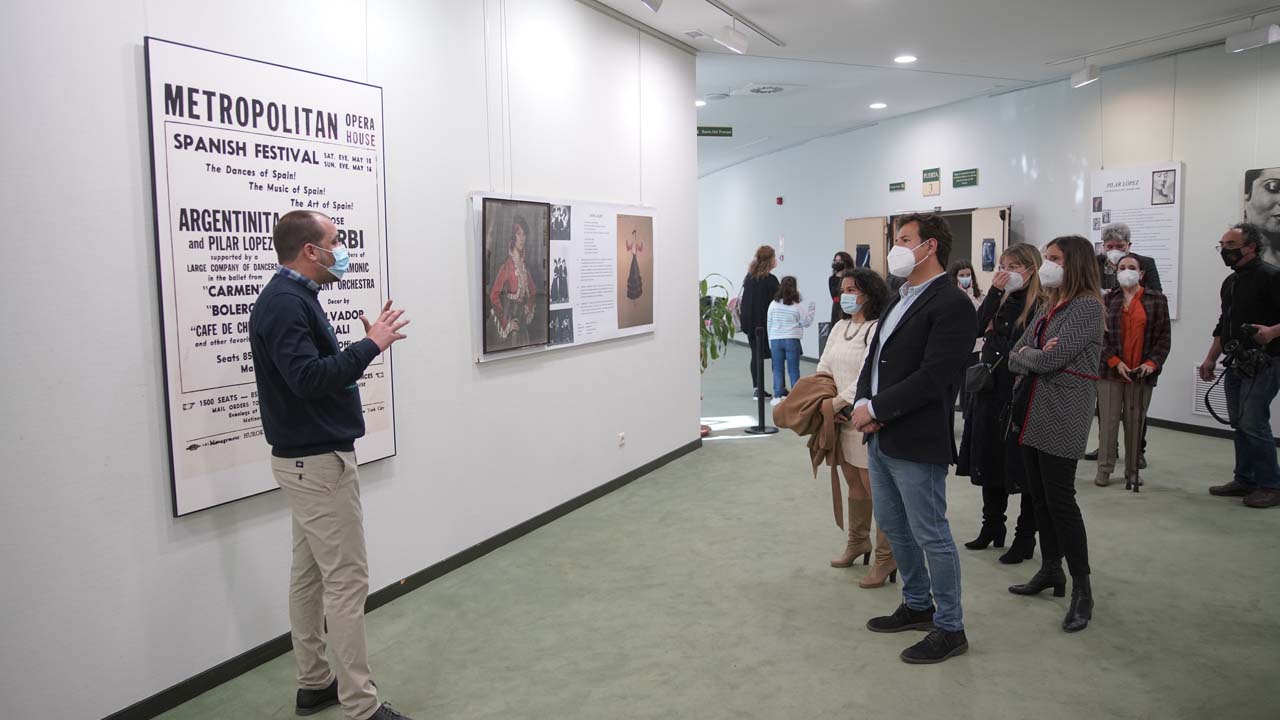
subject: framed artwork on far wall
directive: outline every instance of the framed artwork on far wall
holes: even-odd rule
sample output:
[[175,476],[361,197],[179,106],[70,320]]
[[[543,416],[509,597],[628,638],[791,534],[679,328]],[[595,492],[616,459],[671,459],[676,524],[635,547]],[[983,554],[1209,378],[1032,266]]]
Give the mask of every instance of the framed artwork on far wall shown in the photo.
[[548,317],[549,305],[550,203],[484,198],[482,208],[483,248],[482,278],[484,318],[484,353],[496,353],[534,346],[546,346],[550,340]]

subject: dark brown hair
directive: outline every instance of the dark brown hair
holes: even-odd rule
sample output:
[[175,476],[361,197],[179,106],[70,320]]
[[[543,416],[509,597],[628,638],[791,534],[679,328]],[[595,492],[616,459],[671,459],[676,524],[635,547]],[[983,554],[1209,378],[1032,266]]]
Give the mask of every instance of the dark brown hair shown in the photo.
[[944,267],[948,266],[952,244],[952,236],[949,224],[944,217],[935,213],[909,213],[898,218],[896,225],[898,231],[911,222],[917,223],[919,235],[922,243],[932,239],[937,242],[937,249],[936,254],[940,264]]
[[781,302],[785,305],[790,305],[798,303],[802,300],[797,287],[797,279],[793,276],[785,276],[781,279],[779,288],[774,299]]
[[758,248],[749,267],[749,274],[756,279],[762,279],[770,274],[772,270],[772,262],[775,257],[775,251],[770,245],[763,245]]
[[958,275],[959,272],[966,269],[971,272],[971,283],[970,288],[965,292],[971,292],[975,298],[982,298],[982,292],[978,282],[978,278],[971,262],[967,259],[958,259],[951,262],[947,270],[948,278],[959,288]]
[[321,221],[329,218],[321,213],[308,210],[294,210],[280,217],[273,230],[273,241],[279,263],[286,264],[294,261],[304,246],[308,244],[319,246],[325,236],[325,227]]
[[[844,271],[840,274],[841,279],[850,278],[854,280],[855,287],[864,297],[862,308],[863,317],[867,320],[878,320],[889,302],[890,291],[884,279],[876,272],[868,268],[857,268]],[[847,318],[849,316],[842,311],[842,315]]]

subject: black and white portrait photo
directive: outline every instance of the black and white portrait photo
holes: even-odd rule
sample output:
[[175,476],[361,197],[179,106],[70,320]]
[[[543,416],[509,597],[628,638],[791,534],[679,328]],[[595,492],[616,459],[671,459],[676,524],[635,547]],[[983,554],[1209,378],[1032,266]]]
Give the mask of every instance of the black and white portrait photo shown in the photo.
[[1093,231],[1097,231],[1101,229],[1101,222],[1102,222],[1100,218],[1095,217],[1093,220]]
[[1103,199],[1100,195],[1092,198],[1093,213],[1102,212],[1103,208]]
[[554,255],[552,262],[552,276],[550,288],[550,301],[552,305],[565,304],[571,301],[569,282],[568,260],[561,255]]
[[1107,210],[1108,211],[1103,211],[1101,218],[1101,222],[1104,226],[1111,223],[1111,211]]
[[571,207],[567,205],[552,205],[550,221],[551,226],[550,233],[550,239],[554,241],[567,241],[571,239]]
[[1176,170],[1170,169],[1168,170],[1153,171],[1152,176],[1151,205],[1167,205],[1175,203],[1176,191]]
[[571,307],[567,309],[553,310],[549,314],[550,334],[550,345],[557,345],[572,344],[574,340],[573,311]]
[[1244,220],[1258,226],[1263,232],[1265,245],[1261,253],[1263,260],[1274,265],[1280,265],[1280,167],[1247,170],[1245,174],[1244,187]]

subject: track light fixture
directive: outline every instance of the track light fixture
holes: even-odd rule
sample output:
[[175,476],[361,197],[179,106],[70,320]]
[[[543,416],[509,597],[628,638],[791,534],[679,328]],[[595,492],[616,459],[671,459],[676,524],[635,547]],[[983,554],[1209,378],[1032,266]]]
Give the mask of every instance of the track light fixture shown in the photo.
[[748,47],[748,40],[746,35],[736,29],[736,19],[731,26],[724,26],[713,36],[713,40],[718,44],[735,53],[740,54],[744,54]]
[[1100,76],[1099,68],[1093,64],[1086,64],[1086,66],[1072,75],[1071,80],[1072,88],[1080,88],[1090,84],[1098,80]]
[[640,0],[647,8],[656,13],[658,12],[664,0]]
[[1280,42],[1280,25],[1271,24],[1264,27],[1235,34],[1228,37],[1226,41],[1226,52],[1231,53],[1236,53]]

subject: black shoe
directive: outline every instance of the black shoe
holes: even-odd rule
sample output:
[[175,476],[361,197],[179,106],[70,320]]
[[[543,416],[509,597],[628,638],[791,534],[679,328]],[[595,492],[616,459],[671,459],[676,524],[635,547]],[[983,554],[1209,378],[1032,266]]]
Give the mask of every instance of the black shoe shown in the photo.
[[968,650],[967,638],[963,630],[954,632],[949,632],[938,629],[934,629],[921,641],[903,651],[899,656],[903,661],[910,664],[934,664],[942,662],[949,658],[963,654]]
[[1280,505],[1280,489],[1268,488],[1258,488],[1246,496],[1243,501],[1244,506],[1254,508],[1268,508]]
[[985,549],[992,544],[998,548],[1004,547],[1007,530],[1004,525],[993,526],[984,523],[980,530],[978,537],[971,541],[964,543],[965,547],[972,550],[981,550]]
[[1139,470],[1143,470],[1147,469],[1147,461],[1145,455],[1140,455],[1138,461],[1137,466]]
[[1087,627],[1092,616],[1093,602],[1089,575],[1073,577],[1072,596],[1069,609],[1063,621],[1063,630],[1069,633],[1079,632]]
[[[761,395],[760,396],[761,391],[757,389],[753,394],[753,399],[759,399]],[[769,399],[773,397],[773,395],[764,390],[763,395],[765,399]]]
[[1012,593],[1026,596],[1037,595],[1046,589],[1052,587],[1054,597],[1065,597],[1066,577],[1060,565],[1056,564],[1052,567],[1043,565],[1037,572],[1030,581],[1024,584],[1011,586],[1007,589]]
[[933,621],[935,609],[932,605],[924,610],[914,610],[902,602],[892,615],[876,617],[868,621],[866,627],[873,632],[888,633],[893,633],[911,630],[929,630],[934,628]]
[[1233,479],[1233,480],[1223,485],[1209,487],[1209,494],[1222,497],[1245,497],[1255,490],[1256,486],[1239,482]]
[[1097,461],[1099,454],[1099,450],[1095,449],[1095,450],[1088,452],[1084,455],[1084,459],[1088,461]]
[[365,720],[411,720],[413,719],[395,710],[388,703],[384,703],[372,714]]
[[1030,534],[1022,533],[1015,533],[1015,537],[1008,551],[1001,556],[998,560],[1003,564],[1019,564],[1025,560],[1033,559],[1036,543],[1034,532]]
[[300,716],[309,716],[339,703],[337,678],[336,677],[326,689],[299,689],[297,692],[295,713]]

